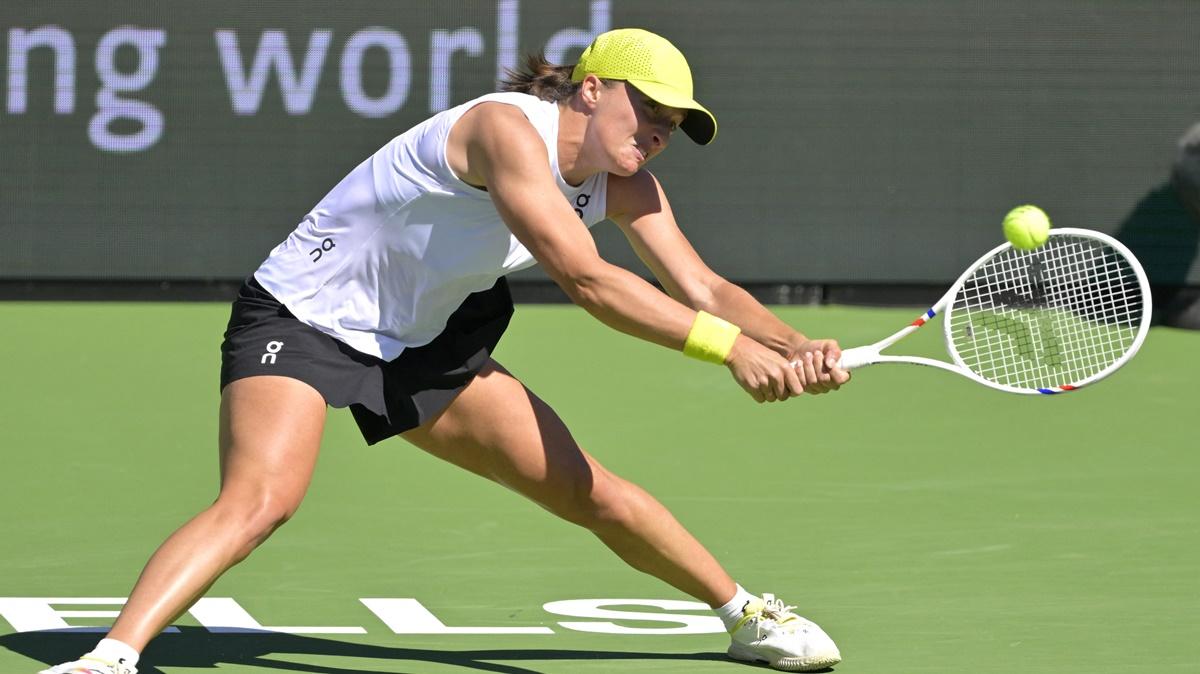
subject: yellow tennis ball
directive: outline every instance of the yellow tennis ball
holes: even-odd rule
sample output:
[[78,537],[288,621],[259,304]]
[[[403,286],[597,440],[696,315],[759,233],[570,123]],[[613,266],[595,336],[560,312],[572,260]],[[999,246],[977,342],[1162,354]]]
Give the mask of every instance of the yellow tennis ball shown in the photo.
[[1022,205],[1011,210],[1005,217],[1003,221],[1003,231],[1006,238],[1014,247],[1023,250],[1033,250],[1046,242],[1051,226],[1049,218],[1044,211],[1034,205]]

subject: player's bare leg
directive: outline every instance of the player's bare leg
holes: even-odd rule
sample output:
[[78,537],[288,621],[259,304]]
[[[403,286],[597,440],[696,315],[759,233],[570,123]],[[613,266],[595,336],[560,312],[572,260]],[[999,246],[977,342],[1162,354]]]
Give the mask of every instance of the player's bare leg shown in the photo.
[[139,651],[177,617],[193,604],[222,573],[243,559],[296,511],[306,492],[316,463],[326,412],[324,399],[311,386],[290,378],[260,376],[237,380],[224,388],[220,412],[220,452],[221,486],[217,500],[171,535],[151,557],[109,635]]
[[493,480],[523,494],[559,516],[590,529],[629,565],[656,577],[715,608],[733,637],[728,654],[738,660],[767,662],[773,668],[789,671],[823,670],[841,659],[837,647],[819,626],[799,616],[770,595],[755,598],[739,588],[709,552],[654,498],[637,486],[609,472],[578,446],[554,411],[492,360],[443,414],[426,425],[403,434],[405,438],[434,455]]
[[627,563],[716,608],[734,597],[736,584],[707,550],[661,504],[641,488],[609,472],[576,444],[570,433],[554,411],[492,360],[442,415],[429,424],[403,434],[406,439],[430,453],[517,491],[559,516],[588,528]]

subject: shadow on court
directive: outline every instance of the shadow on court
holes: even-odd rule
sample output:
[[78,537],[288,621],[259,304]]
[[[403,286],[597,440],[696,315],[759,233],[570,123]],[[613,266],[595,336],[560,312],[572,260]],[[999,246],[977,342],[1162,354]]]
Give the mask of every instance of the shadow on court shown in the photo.
[[[432,650],[362,644],[271,632],[255,633],[213,634],[202,628],[183,626],[179,633],[164,635],[153,642],[143,655],[145,664],[139,664],[139,674],[164,674],[157,667],[215,668],[219,665],[242,665],[296,672],[328,674],[419,674],[425,670],[421,663],[435,662],[480,671],[508,674],[539,674],[540,670],[492,661],[522,662],[536,668],[536,662],[581,660],[619,662],[641,660],[727,661],[726,655],[718,652],[696,653],[613,652],[545,649]],[[0,645],[11,651],[48,665],[56,664],[89,650],[101,636],[97,633],[64,630],[7,634],[0,636]],[[360,658],[365,661],[360,664],[317,665],[290,661],[289,655]]]

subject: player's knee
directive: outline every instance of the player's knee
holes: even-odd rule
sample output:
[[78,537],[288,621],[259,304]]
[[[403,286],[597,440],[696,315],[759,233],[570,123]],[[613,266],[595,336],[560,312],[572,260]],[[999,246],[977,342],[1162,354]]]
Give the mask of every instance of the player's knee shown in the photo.
[[293,516],[299,505],[297,500],[274,495],[267,491],[256,493],[250,497],[236,497],[225,495],[218,499],[217,507],[221,508],[226,527],[242,539],[243,545],[251,549],[264,541],[277,529],[285,523]]

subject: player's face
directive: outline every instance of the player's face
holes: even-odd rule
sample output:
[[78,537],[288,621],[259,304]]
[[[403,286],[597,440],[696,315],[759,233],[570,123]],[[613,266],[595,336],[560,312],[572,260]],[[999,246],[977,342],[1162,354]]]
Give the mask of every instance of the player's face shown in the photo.
[[632,175],[667,147],[672,133],[685,118],[685,111],[661,105],[625,82],[618,82],[604,88],[597,110],[601,140],[611,166],[609,171],[621,175]]

